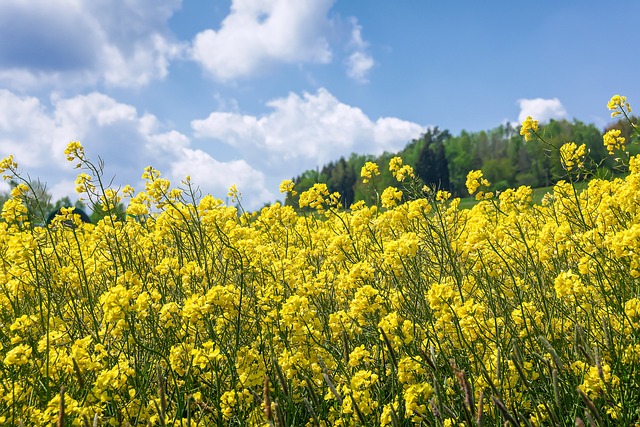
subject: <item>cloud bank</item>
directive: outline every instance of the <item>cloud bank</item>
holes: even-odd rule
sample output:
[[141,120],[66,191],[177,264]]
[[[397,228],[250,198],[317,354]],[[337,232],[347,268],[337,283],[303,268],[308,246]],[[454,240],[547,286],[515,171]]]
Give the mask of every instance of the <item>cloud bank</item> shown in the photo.
[[216,30],[210,28],[200,32],[192,40],[178,41],[169,29],[168,20],[181,9],[182,0],[129,0],[125,2],[67,0],[53,2],[46,0],[6,0],[0,3],[0,84],[24,90],[42,87],[94,87],[101,84],[110,87],[141,87],[167,77],[171,63],[177,59],[194,61],[213,78],[223,81],[252,76],[275,64],[329,64],[333,59],[332,43],[343,44],[349,53],[345,61],[347,76],[361,83],[365,83],[374,61],[362,36],[362,28],[354,18],[350,18],[352,29],[349,38],[335,36],[340,19],[327,16],[335,0],[232,0],[229,13]]
[[[236,112],[212,112],[207,118],[192,121],[192,137],[167,127],[152,114],[139,112],[136,108],[98,92],[70,97],[52,97],[49,107],[34,97],[19,95],[7,90],[0,90],[0,156],[13,155],[26,173],[47,183],[55,198],[73,194],[73,181],[77,172],[62,154],[69,140],[81,140],[90,158],[104,160],[106,181],[114,177],[114,185],[130,184],[139,190],[143,188],[140,177],[145,167],[152,166],[160,171],[176,185],[187,175],[205,192],[224,199],[229,186],[235,183],[248,201],[247,208],[255,208],[278,197],[277,190],[280,181],[355,152],[377,154],[387,151],[396,151],[426,131],[426,126],[392,117],[370,118],[361,109],[341,102],[326,89],[320,89],[315,93],[291,94],[266,102],[269,112],[261,116],[244,115]],[[222,143],[234,147],[240,156],[223,162],[209,154],[206,144]],[[191,137],[201,140],[200,149],[193,146]]]
[[50,85],[67,87],[71,85],[88,86],[99,84],[122,87],[142,86],[154,79],[164,78],[167,74],[170,61],[180,55],[185,46],[172,40],[166,23],[168,19],[181,5],[181,0],[167,0],[160,3],[153,0],[133,0],[125,2],[113,2],[109,0],[62,0],[54,2],[46,0],[6,0],[0,3],[0,83],[19,88],[28,88]]
[[133,106],[121,103],[106,95],[97,92],[73,97],[52,99],[52,109],[47,109],[37,98],[17,95],[7,90],[0,90],[0,156],[12,154],[22,169],[34,179],[39,178],[52,190],[54,199],[74,194],[73,182],[78,171],[73,169],[64,155],[64,149],[70,140],[80,140],[85,147],[87,155],[97,164],[99,157],[105,164],[105,178],[108,183],[113,176],[115,185],[132,184],[139,190],[143,189],[140,177],[145,166],[152,166],[160,171],[176,185],[187,175],[205,192],[224,199],[230,185],[235,184],[245,192],[251,195],[252,202],[257,205],[273,199],[275,195],[266,189],[264,174],[250,166],[244,159],[227,162],[218,161],[205,151],[192,148],[189,137],[174,130],[168,129],[151,114],[140,114]]
[[196,138],[217,140],[235,147],[246,158],[262,165],[266,173],[271,173],[286,170],[296,173],[325,164],[342,156],[348,156],[353,152],[374,154],[401,149],[410,141],[426,131],[426,127],[415,123],[390,117],[371,119],[359,108],[342,103],[326,89],[321,88],[314,94],[304,92],[302,96],[292,93],[285,97],[273,99],[266,104],[271,110],[268,114],[257,116],[228,112],[213,112],[205,119],[194,120],[191,124]]

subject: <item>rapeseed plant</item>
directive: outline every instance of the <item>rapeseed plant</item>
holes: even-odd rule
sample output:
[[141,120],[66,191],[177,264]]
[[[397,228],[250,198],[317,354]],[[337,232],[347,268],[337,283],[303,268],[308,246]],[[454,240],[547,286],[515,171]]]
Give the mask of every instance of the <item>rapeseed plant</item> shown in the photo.
[[[237,187],[229,189],[234,208],[209,195],[200,196],[187,176],[178,189],[151,167],[144,169],[145,191],[104,186],[101,164],[93,164],[78,141],[71,142],[64,153],[80,170],[75,189],[107,214],[95,225],[76,221],[73,228],[59,225],[73,219],[67,211],[50,225],[37,225],[26,206],[33,195],[12,156],[0,161],[0,173],[20,183],[2,209],[0,227],[0,421],[3,425],[155,425],[384,426],[577,425],[640,425],[640,225],[640,157],[627,156],[614,133],[602,139],[607,148],[618,150],[629,174],[611,180],[593,179],[579,192],[575,185],[589,153],[570,141],[558,148],[566,175],[539,204],[533,204],[529,186],[493,194],[481,170],[468,173],[467,188],[480,202],[469,210],[459,209],[459,200],[441,189],[421,188],[410,166],[393,157],[388,167],[400,185],[383,191],[371,206],[360,201],[346,210],[322,183],[299,195],[299,210],[276,203],[255,213],[244,212]],[[631,108],[625,97],[614,95],[607,107],[628,119]],[[539,137],[537,122],[528,116],[520,131],[527,141]],[[375,181],[380,166],[367,162],[362,169],[363,181]],[[287,179],[279,189],[295,196],[295,184]],[[119,203],[126,203],[126,216],[116,214]]]

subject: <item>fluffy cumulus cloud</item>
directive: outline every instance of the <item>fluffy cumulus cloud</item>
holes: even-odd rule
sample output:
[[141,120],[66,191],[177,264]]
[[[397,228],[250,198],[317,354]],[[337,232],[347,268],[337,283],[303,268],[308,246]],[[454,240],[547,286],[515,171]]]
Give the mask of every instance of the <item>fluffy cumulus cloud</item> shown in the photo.
[[213,76],[222,80],[227,80],[251,75],[266,65],[274,62],[297,63],[313,62],[318,63],[328,63],[332,57],[330,46],[325,35],[331,24],[326,15],[333,4],[333,0],[232,0],[231,12],[223,21],[219,30],[208,29],[197,34],[193,41],[191,52],[191,57]]
[[547,122],[551,119],[563,119],[567,117],[567,113],[564,107],[558,98],[548,99],[537,98],[533,99],[520,99],[518,102],[520,109],[518,120],[521,123],[529,116],[541,122]]
[[0,153],[3,157],[12,153],[25,173],[46,183],[56,199],[73,193],[73,182],[77,173],[67,161],[63,152],[69,140],[80,140],[85,147],[87,155],[97,162],[99,157],[104,161],[106,182],[114,178],[114,185],[131,184],[142,190],[140,177],[144,168],[150,165],[159,170],[176,185],[187,175],[191,175],[193,181],[203,191],[224,199],[229,186],[235,183],[258,205],[273,198],[272,194],[266,189],[264,175],[244,161],[220,162],[207,153],[193,148],[188,137],[174,130],[168,129],[153,115],[138,113],[134,107],[118,102],[105,94],[95,93],[67,98],[52,97],[49,108],[35,98],[17,95],[7,90],[0,90]]
[[367,76],[370,70],[374,65],[374,59],[368,54],[361,51],[355,51],[346,59],[347,69],[347,75],[351,78],[361,83],[369,82]]
[[181,0],[166,0],[159,3],[153,0],[131,0],[124,2],[114,2],[110,0],[61,0],[53,2],[46,0],[5,0],[0,3],[0,82],[13,87],[29,88],[45,85],[67,86],[71,84],[88,85],[103,83],[112,86],[134,87],[146,84],[153,79],[162,78],[167,74],[170,60],[179,56],[184,46],[173,41],[166,22],[181,5]]
[[195,137],[218,140],[233,146],[254,163],[260,162],[268,174],[288,178],[309,168],[314,168],[353,152],[377,154],[387,151],[396,151],[427,130],[424,126],[395,118],[370,119],[361,109],[341,102],[325,89],[319,89],[316,93],[290,94],[286,97],[271,100],[266,104],[272,111],[260,117],[226,112],[213,112],[205,119],[191,121]]
[[235,160],[227,162],[220,162],[202,150],[185,149],[178,158],[171,166],[171,174],[175,177],[184,177],[189,175],[193,183],[198,185],[199,189],[213,188],[218,190],[217,197],[224,196],[222,189],[226,190],[235,184],[244,197],[243,205],[250,208],[256,208],[262,203],[273,201],[275,196],[266,186],[266,181],[263,173],[255,169],[244,160]]

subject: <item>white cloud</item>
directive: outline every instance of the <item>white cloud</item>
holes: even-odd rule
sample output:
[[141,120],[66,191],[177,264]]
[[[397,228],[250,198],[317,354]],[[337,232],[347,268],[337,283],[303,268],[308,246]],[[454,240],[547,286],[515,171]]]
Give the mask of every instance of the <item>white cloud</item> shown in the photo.
[[368,54],[361,51],[356,51],[351,54],[346,61],[347,67],[347,76],[361,83],[365,83],[368,82],[367,76],[369,72],[374,65],[374,59]]
[[266,104],[273,111],[260,117],[226,112],[213,112],[206,119],[191,121],[196,138],[211,138],[234,146],[254,164],[263,163],[263,170],[270,174],[280,174],[280,178],[286,178],[323,164],[354,152],[379,154],[386,150],[393,151],[401,149],[412,139],[420,136],[427,128],[415,123],[389,117],[372,120],[361,109],[342,103],[325,89],[321,88],[315,94],[305,93],[301,96],[291,93],[286,97],[272,100]]
[[173,162],[171,166],[171,175],[179,180],[189,175],[193,183],[203,189],[205,182],[208,187],[218,189],[218,197],[223,198],[230,186],[234,184],[243,195],[243,205],[256,208],[260,203],[274,200],[274,194],[266,189],[265,182],[265,177],[263,173],[254,169],[245,160],[236,160],[228,162],[219,162],[207,153],[201,150],[184,149],[178,161]]
[[520,99],[518,102],[520,109],[518,120],[521,123],[529,116],[540,122],[546,122],[552,119],[565,119],[568,114],[558,98],[548,99],[536,98],[534,99]]
[[192,59],[211,75],[221,80],[249,77],[274,64],[331,63],[333,55],[331,43],[344,43],[347,76],[364,84],[375,62],[362,35],[362,28],[355,18],[350,18],[350,36],[339,31],[341,18],[331,18],[327,15],[336,0],[232,0],[229,14],[216,30],[210,28],[198,33],[190,43],[178,41],[169,28],[169,19],[181,8],[182,0],[129,0],[125,1],[99,0],[29,0],[2,0],[0,4],[0,85],[21,90],[104,86],[111,87],[140,87],[167,76],[171,62],[177,59]]
[[151,114],[139,114],[134,107],[118,102],[105,94],[95,93],[68,98],[52,97],[50,111],[37,98],[18,96],[8,90],[0,90],[0,153],[3,157],[11,153],[25,173],[46,183],[56,199],[68,195],[74,197],[73,181],[77,172],[64,156],[64,149],[70,140],[80,140],[85,148],[86,155],[97,164],[100,157],[104,162],[106,183],[114,178],[114,185],[130,184],[142,190],[140,177],[145,166],[152,166],[160,171],[176,185],[189,173],[192,177],[193,182],[205,192],[224,198],[231,183],[237,184],[239,189],[247,195],[249,208],[257,207],[274,197],[265,187],[265,175],[244,161],[220,162],[203,151],[192,148],[188,137],[174,130],[168,130]]
[[51,158],[52,141],[57,137],[59,128],[55,123],[54,118],[50,116],[37,98],[25,96],[18,96],[7,90],[0,88],[0,155],[4,157],[11,154],[20,159],[22,165],[29,168],[45,166]]
[[363,39],[362,34],[362,26],[358,22],[356,18],[352,17],[351,16],[350,21],[352,27],[350,45],[356,49],[360,49],[360,50],[364,49],[368,47],[368,43]]
[[325,33],[330,24],[326,16],[334,0],[233,0],[230,13],[223,21],[218,31],[208,29],[196,35],[193,41],[192,58],[211,74],[222,81],[252,75],[271,62],[300,63],[308,62],[325,63],[331,62],[332,54]]
[[12,87],[29,88],[46,85],[70,87],[69,85],[91,85],[102,82],[112,86],[136,87],[166,76],[170,60],[179,56],[185,47],[172,41],[166,22],[181,5],[181,0],[166,0],[160,3],[153,0],[131,0],[124,2],[113,2],[109,0],[62,0],[54,2],[46,0],[6,0],[0,3],[0,82]]
[[368,83],[368,74],[375,64],[374,60],[370,53],[367,52],[368,44],[362,37],[362,27],[355,18],[351,18],[352,31],[351,32],[351,38],[349,45],[353,51],[345,61],[347,68],[347,76],[350,78],[355,80],[360,83]]

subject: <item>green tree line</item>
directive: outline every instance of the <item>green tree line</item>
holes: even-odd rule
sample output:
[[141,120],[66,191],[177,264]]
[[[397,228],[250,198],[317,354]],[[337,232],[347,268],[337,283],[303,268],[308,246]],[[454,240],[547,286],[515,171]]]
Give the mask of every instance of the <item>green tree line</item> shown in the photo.
[[[465,184],[467,173],[471,170],[481,169],[484,175],[491,183],[494,191],[524,185],[534,188],[550,186],[567,176],[560,162],[558,149],[566,142],[574,141],[577,145],[585,144],[589,152],[583,179],[593,176],[606,177],[620,172],[614,157],[609,155],[602,141],[603,132],[593,124],[587,124],[578,120],[550,120],[547,124],[541,125],[540,132],[546,143],[537,140],[526,142],[517,128],[507,123],[490,130],[475,132],[462,131],[454,137],[449,131],[436,127],[428,129],[420,138],[410,141],[399,153],[386,152],[379,156],[356,154],[333,161],[315,170],[308,170],[293,179],[298,195],[287,197],[286,203],[296,207],[300,193],[309,189],[316,183],[326,183],[330,192],[339,192],[345,208],[360,200],[371,202],[372,194],[371,183],[364,186],[360,177],[360,170],[367,161],[377,162],[381,173],[373,184],[379,194],[386,187],[399,185],[387,168],[390,159],[396,156],[402,157],[403,163],[413,166],[416,177],[424,184],[434,188],[447,190],[459,197],[468,197]],[[629,143],[633,132],[626,121],[621,120],[608,126],[604,131],[611,129],[619,129]],[[634,154],[640,153],[637,145],[627,144],[627,150]]]

